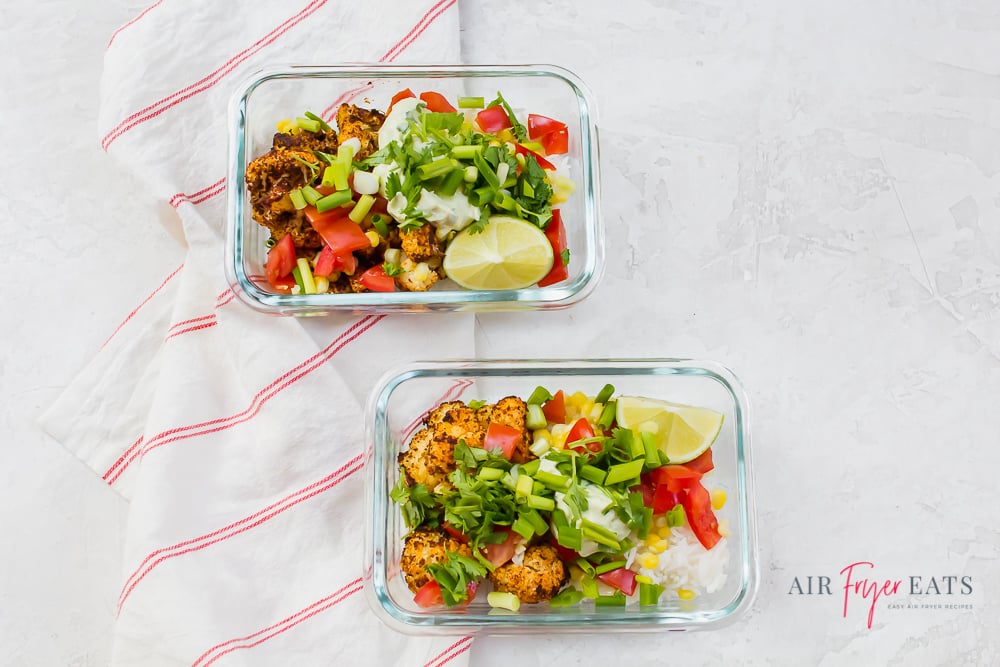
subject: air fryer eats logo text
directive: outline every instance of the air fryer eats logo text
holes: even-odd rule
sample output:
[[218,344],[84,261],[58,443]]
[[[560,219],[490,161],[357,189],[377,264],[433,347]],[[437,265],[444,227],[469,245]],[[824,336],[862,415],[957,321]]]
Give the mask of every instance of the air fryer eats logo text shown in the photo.
[[[842,598],[842,616],[846,619],[852,609],[860,608],[866,615],[867,628],[872,628],[876,610],[882,608],[880,604],[888,604],[890,608],[904,608],[886,601],[894,597],[909,595],[912,603],[905,608],[932,607],[941,609],[941,605],[913,605],[912,600],[913,596],[967,596],[973,593],[972,576],[946,575],[911,575],[903,579],[884,578],[876,575],[874,563],[867,561],[858,561],[845,566],[839,573],[839,578],[811,575],[794,578],[788,591],[789,595],[811,596],[816,595],[838,596]],[[957,609],[969,607],[967,605],[946,605]]]

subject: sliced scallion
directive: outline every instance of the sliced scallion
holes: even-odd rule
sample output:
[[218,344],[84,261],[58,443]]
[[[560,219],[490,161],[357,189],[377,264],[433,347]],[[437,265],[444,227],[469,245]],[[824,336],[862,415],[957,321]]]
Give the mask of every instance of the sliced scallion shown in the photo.
[[502,468],[483,467],[478,470],[476,477],[479,479],[486,481],[498,481],[502,479],[505,473],[505,472]]
[[609,400],[614,393],[615,389],[613,385],[607,383],[601,390],[595,398],[595,402],[604,404]]
[[595,567],[595,574],[601,574],[606,573],[626,566],[626,560],[616,560],[606,563],[604,563]]
[[494,608],[505,609],[514,612],[518,611],[520,605],[520,601],[518,597],[512,593],[496,591],[492,591],[487,596],[487,601],[490,606]]
[[464,159],[469,160],[473,159],[477,154],[481,153],[484,147],[481,143],[474,145],[462,145],[451,148],[450,153],[452,157],[459,159]]
[[303,130],[314,133],[319,132],[321,126],[318,121],[305,117],[297,117],[295,120],[297,126]]
[[389,231],[385,217],[378,213],[377,213],[372,216],[371,221],[372,225],[379,235],[386,239],[389,235]]
[[297,188],[289,192],[289,197],[295,209],[300,210],[306,208],[307,202],[301,189]]
[[360,224],[368,214],[372,207],[376,199],[371,195],[362,195],[358,200],[354,207],[348,215],[349,219],[356,223]]
[[483,108],[485,102],[484,97],[464,96],[457,99],[458,108],[471,109]]
[[602,429],[609,429],[614,422],[616,415],[616,401],[610,401],[605,404],[597,423]]
[[606,472],[600,468],[589,464],[584,464],[578,472],[580,477],[586,480],[599,485],[604,485],[606,476]]
[[541,463],[539,459],[536,459],[520,465],[519,472],[530,476],[534,475],[539,469]]
[[327,123],[319,116],[307,110],[304,114],[306,118],[317,122],[320,128],[328,132],[333,131],[333,128]]
[[547,424],[547,420],[541,408],[538,404],[528,404],[525,424],[528,429],[535,430],[546,428]]
[[638,477],[646,460],[642,459],[637,459],[626,463],[616,464],[609,467],[607,476],[604,483],[606,487],[608,486]]
[[640,606],[653,606],[657,604],[660,596],[665,590],[663,586],[651,582],[639,581],[639,594]]
[[531,394],[527,400],[527,404],[534,404],[539,405],[552,399],[553,397],[551,393],[545,388],[539,385]]
[[459,186],[463,183],[464,177],[464,173],[462,169],[455,169],[447,174],[442,180],[437,190],[439,195],[443,197],[449,197],[455,194]]
[[344,189],[333,193],[324,197],[316,202],[316,207],[319,212],[323,212],[348,203],[352,201],[352,191]]
[[317,201],[323,197],[323,195],[310,185],[304,185],[301,189],[306,202],[310,205],[315,205]]
[[531,508],[546,511],[551,511],[556,508],[554,499],[538,495],[533,494],[528,496],[527,501],[527,505]]
[[624,607],[626,604],[626,596],[621,591],[617,591],[611,595],[598,595],[594,601],[595,607]]

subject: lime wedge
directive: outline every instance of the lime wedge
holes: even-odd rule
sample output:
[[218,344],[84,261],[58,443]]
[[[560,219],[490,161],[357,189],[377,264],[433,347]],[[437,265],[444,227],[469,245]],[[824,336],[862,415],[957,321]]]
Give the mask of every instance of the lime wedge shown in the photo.
[[508,216],[492,216],[482,233],[473,234],[466,230],[462,231],[451,241],[444,256],[443,267],[449,277],[464,288],[489,290],[518,289],[532,285],[546,276],[551,269],[554,260],[551,245],[543,231],[528,222]]
[[656,434],[658,447],[665,453],[672,464],[685,463],[696,458],[711,446],[720,433],[724,417],[721,413],[706,408],[641,397],[621,396],[617,399],[616,417],[619,426]]

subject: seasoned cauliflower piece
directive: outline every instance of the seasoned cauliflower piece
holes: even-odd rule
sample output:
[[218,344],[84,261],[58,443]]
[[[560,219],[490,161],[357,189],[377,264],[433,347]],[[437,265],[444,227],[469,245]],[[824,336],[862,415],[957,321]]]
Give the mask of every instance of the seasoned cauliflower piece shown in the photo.
[[446,561],[448,552],[458,553],[465,556],[472,557],[472,553],[469,546],[460,542],[440,529],[418,528],[406,536],[400,562],[404,577],[411,591],[416,592],[432,578],[425,568],[429,564]]
[[550,545],[529,546],[525,551],[523,561],[520,565],[510,562],[495,569],[489,577],[497,591],[514,593],[523,603],[536,603],[549,600],[556,595],[569,579],[569,569],[559,557],[555,548]]
[[365,157],[378,150],[378,132],[384,121],[384,115],[376,109],[366,109],[344,103],[338,109],[336,116],[336,122],[338,129],[338,140],[340,144],[351,138],[357,138],[362,146],[355,158],[360,159]]
[[420,430],[413,437],[406,452],[400,454],[398,460],[404,472],[410,480],[417,484],[423,484],[432,492],[440,488],[451,488],[447,478],[449,473],[457,467],[454,458],[454,443],[437,437],[434,430],[428,427]]
[[442,257],[443,253],[437,240],[434,228],[431,224],[427,223],[417,229],[409,228],[400,231],[401,248],[408,257],[415,262],[422,262],[435,257]]
[[[434,440],[449,443],[454,457],[454,446],[460,440],[464,440],[469,447],[482,447],[485,430],[477,418],[475,412],[463,404],[459,406],[454,406],[447,410],[435,424],[433,428]],[[454,460],[451,465],[454,467]]]

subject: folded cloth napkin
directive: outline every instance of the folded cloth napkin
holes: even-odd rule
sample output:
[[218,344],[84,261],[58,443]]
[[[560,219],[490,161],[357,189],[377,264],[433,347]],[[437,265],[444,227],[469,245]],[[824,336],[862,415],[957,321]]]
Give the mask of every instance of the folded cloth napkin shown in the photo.
[[[194,0],[159,0],[111,36],[106,55],[99,126],[103,148],[144,180],[151,194],[173,205],[181,220],[188,249],[185,261],[131,312],[42,420],[43,426],[130,501],[113,649],[113,665],[459,665],[467,663],[470,638],[413,638],[389,631],[370,612],[362,590],[364,396],[388,366],[413,357],[471,356],[474,352],[471,316],[333,316],[306,331],[297,319],[259,315],[240,303],[226,285],[222,269],[227,105],[236,83],[266,64],[334,64],[338,62],[457,62],[460,56],[457,0],[403,0],[369,3],[302,0],[296,3],[207,3]],[[108,221],[117,228],[136,221]]]

